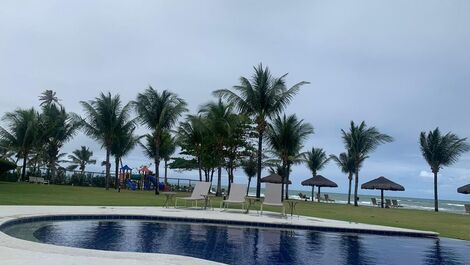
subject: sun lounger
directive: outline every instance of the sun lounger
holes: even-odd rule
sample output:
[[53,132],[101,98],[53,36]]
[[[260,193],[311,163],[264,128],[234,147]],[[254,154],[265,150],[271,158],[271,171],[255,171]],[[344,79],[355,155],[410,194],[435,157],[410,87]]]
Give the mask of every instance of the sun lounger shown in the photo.
[[194,188],[190,197],[176,198],[175,203],[175,209],[177,206],[178,200],[183,200],[186,202],[188,201],[195,202],[195,206],[197,207],[198,200],[199,201],[206,201],[210,187],[211,183],[209,182],[197,182]]
[[225,207],[223,208],[227,208],[229,204],[241,204],[244,211],[245,207],[245,199],[246,195],[247,185],[243,184],[231,184],[230,192],[229,195],[228,199],[222,201],[220,205],[220,208]]
[[44,179],[45,178],[39,177],[29,177],[28,180],[29,183],[45,184],[49,184],[49,181]]
[[393,199],[392,200],[392,206],[395,207],[404,207],[400,205],[397,200]]
[[335,202],[335,200],[334,199],[330,199],[328,194],[324,194],[325,201],[328,202]]
[[266,187],[265,196],[263,201],[261,205],[261,215],[263,212],[263,205],[271,206],[282,207],[282,215],[285,216],[285,207],[281,200],[281,184],[267,183],[266,182]]
[[470,213],[470,204],[465,204],[465,211],[468,213]]
[[376,206],[379,207],[379,203],[378,205],[377,200],[376,198],[371,198],[371,200],[372,206]]
[[392,203],[390,199],[385,199],[385,208],[391,208],[392,207]]

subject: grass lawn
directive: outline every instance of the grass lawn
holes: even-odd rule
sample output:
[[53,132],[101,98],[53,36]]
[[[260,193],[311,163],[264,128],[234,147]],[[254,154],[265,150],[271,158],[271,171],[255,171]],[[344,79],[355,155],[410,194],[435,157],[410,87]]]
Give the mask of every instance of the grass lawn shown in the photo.
[[[401,209],[386,209],[367,207],[355,207],[347,205],[304,202],[300,202],[297,206],[297,212],[302,215],[324,218],[406,228],[439,232],[441,236],[460,239],[470,240],[470,215],[462,215],[449,213]],[[101,188],[96,188],[18,183],[0,182],[0,205],[78,205],[101,206],[159,206],[163,204],[164,196],[155,196],[153,192],[135,192],[123,190],[119,193],[114,190],[105,191]],[[214,207],[218,207],[221,198],[216,198],[213,202]],[[266,210],[278,211],[279,209],[266,207]],[[189,194],[181,193],[180,196],[186,196]]]

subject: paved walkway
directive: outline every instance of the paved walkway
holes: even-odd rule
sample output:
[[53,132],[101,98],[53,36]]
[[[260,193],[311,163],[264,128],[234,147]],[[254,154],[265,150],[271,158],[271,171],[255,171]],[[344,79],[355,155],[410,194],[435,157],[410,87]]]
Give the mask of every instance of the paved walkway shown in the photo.
[[[272,224],[287,224],[318,227],[365,230],[384,232],[420,233],[424,236],[437,236],[434,232],[421,231],[373,225],[354,223],[309,217],[280,218],[279,214],[266,212],[261,217],[255,212],[244,214],[236,210],[221,211],[217,210],[176,209],[172,208],[148,207],[122,207],[68,206],[0,206],[0,223],[22,217],[49,215],[68,215],[93,214],[102,215],[111,214],[134,215],[143,215],[173,217],[180,217],[220,220],[233,220],[249,222],[260,222]],[[103,265],[107,264],[116,265],[179,264],[189,264],[193,265],[204,264],[218,264],[205,260],[175,255],[140,253],[115,252],[81,249],[57,246],[26,241],[14,238],[0,232],[0,255],[2,264],[15,265],[25,265],[29,264],[40,265],[60,265],[64,264],[71,265],[79,264],[94,265]]]

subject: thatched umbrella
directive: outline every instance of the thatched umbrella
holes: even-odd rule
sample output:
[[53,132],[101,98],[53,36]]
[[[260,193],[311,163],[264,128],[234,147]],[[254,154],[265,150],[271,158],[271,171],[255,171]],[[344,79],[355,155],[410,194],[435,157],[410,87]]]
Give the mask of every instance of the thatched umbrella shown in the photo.
[[465,185],[457,189],[458,194],[459,193],[466,194],[470,194],[470,184],[466,184],[468,185]]
[[306,186],[312,186],[312,202],[314,199],[314,187],[317,186],[318,188],[318,203],[320,200],[320,188],[323,187],[338,187],[336,183],[320,175],[317,175],[309,179],[305,180],[301,182],[301,185]]
[[404,187],[382,176],[380,177],[365,183],[361,185],[361,189],[377,189],[381,190],[381,207],[384,208],[384,190],[401,191],[405,191]]
[[[261,178],[261,182],[268,183],[272,183],[279,184],[283,183],[283,178],[279,175],[274,173],[270,175],[265,177]],[[288,183],[287,182],[285,178],[284,180],[284,184]],[[292,184],[292,183],[289,179],[288,184]]]

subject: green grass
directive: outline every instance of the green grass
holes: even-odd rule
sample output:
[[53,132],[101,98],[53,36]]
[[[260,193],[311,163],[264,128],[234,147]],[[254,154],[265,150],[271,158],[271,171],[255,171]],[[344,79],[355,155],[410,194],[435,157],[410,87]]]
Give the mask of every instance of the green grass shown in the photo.
[[[297,206],[297,212],[302,215],[347,221],[390,226],[439,232],[441,236],[459,239],[470,240],[470,215],[462,215],[449,213],[401,209],[384,209],[368,207],[355,207],[347,205],[304,202],[300,202]],[[105,191],[101,188],[96,188],[33,184],[0,182],[0,205],[78,205],[101,206],[162,206],[165,196],[155,196],[153,192],[135,192],[124,190],[119,193],[114,190]],[[220,197],[213,200],[213,206],[218,206],[220,202]],[[279,209],[267,207],[266,210],[278,211]],[[187,196],[188,194],[182,193],[177,196]]]

